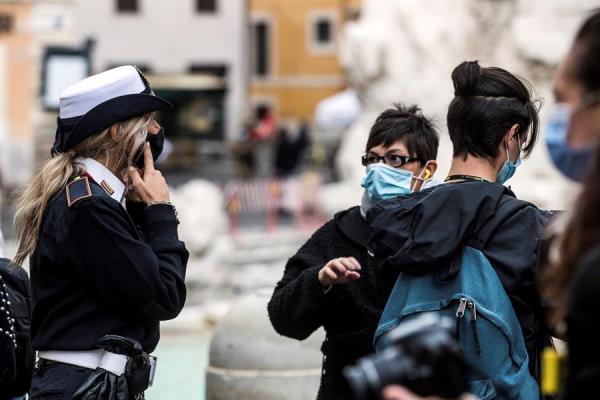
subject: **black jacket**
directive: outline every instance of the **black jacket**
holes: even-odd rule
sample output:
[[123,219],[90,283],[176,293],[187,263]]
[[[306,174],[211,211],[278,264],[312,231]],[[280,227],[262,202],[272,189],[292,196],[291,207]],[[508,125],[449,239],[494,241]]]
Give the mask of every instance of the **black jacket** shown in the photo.
[[600,303],[600,247],[597,246],[584,256],[576,269],[568,293],[566,316],[568,348],[568,372],[566,392],[566,399],[570,400],[593,399],[600,397],[600,348],[598,341],[600,334],[600,320],[598,310]]
[[[21,396],[29,391],[35,358],[35,354],[31,346],[30,328],[31,312],[31,295],[29,278],[25,270],[12,264],[8,259],[0,258],[0,279],[2,287],[0,287],[0,328],[4,328],[2,333],[0,330],[0,400],[10,399]],[[17,347],[13,347],[13,342],[5,335],[14,329]],[[14,321],[10,324],[9,318]],[[10,306],[6,303],[10,301]]]
[[384,271],[401,271],[409,273],[427,273],[450,265],[450,261],[466,244],[481,250],[491,263],[498,275],[510,299],[521,326],[529,356],[530,370],[534,376],[538,376],[538,360],[541,350],[550,340],[543,323],[543,311],[540,297],[536,288],[538,257],[545,227],[551,216],[531,204],[517,199],[510,189],[498,184],[479,182],[463,182],[465,183],[446,184],[377,204],[369,210],[367,217],[374,232],[369,247]]
[[[335,400],[346,400],[354,398],[349,387],[342,374],[343,367],[354,362],[358,358],[374,352],[372,344],[373,336],[387,296],[377,289],[375,281],[379,279],[377,271],[372,269],[366,247],[370,235],[370,231],[357,206],[337,215],[318,230],[313,235],[286,264],[283,277],[276,287],[268,306],[268,311],[272,324],[276,331],[282,335],[301,340],[306,338],[321,326],[325,328],[326,338],[322,346],[323,358],[323,367],[318,399]],[[362,267],[359,280],[335,286],[326,295],[322,290],[318,281],[318,271],[330,260],[339,257],[355,257]]]
[[94,350],[96,340],[107,334],[126,336],[140,341],[145,351],[152,352],[159,341],[159,321],[174,318],[184,306],[186,292],[184,280],[188,253],[183,243],[178,240],[177,228],[178,222],[174,210],[169,205],[156,205],[138,209],[128,203],[128,211],[90,179],[92,197],[81,200],[69,207],[65,190],[61,191],[49,204],[45,212],[36,249],[32,256],[30,273],[33,298],[32,332],[33,346],[36,350]]

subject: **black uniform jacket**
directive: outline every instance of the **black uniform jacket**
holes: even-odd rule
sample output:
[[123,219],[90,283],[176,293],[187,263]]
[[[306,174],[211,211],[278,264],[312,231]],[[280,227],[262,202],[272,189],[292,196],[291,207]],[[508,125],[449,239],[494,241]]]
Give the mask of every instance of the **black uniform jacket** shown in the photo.
[[520,323],[529,355],[530,369],[534,376],[538,376],[538,358],[544,345],[548,344],[549,336],[544,326],[542,304],[536,288],[538,257],[545,228],[552,214],[540,210],[531,204],[517,199],[512,191],[499,183],[471,182],[444,184],[430,189],[378,203],[369,210],[367,218],[374,233],[368,246],[384,272],[426,273],[449,266],[452,258],[468,244],[481,250],[493,266],[509,297]]
[[[337,215],[318,230],[311,237],[286,264],[283,277],[276,287],[268,306],[269,315],[273,326],[279,334],[301,340],[304,339],[320,327],[325,327],[326,339],[322,346],[323,358],[323,369],[318,398],[330,400],[354,398],[342,374],[343,367],[354,362],[357,358],[375,352],[372,344],[373,336],[388,294],[383,294],[376,287],[377,272],[372,269],[366,247],[370,235],[370,231],[357,206]],[[339,257],[355,257],[361,266],[360,279],[344,284],[336,285],[325,295],[318,281],[318,271],[330,260]]]
[[33,347],[37,350],[87,350],[96,348],[95,341],[106,334],[122,335],[139,340],[146,352],[154,351],[159,339],[159,321],[175,318],[185,303],[186,290],[184,280],[188,253],[183,242],[178,240],[177,228],[178,222],[174,210],[168,205],[154,205],[147,208],[140,204],[128,204],[129,212],[117,201],[112,198],[98,185],[90,179],[91,196],[68,206],[65,189],[51,200],[44,215],[36,250],[32,256],[30,273],[33,299],[32,331]]

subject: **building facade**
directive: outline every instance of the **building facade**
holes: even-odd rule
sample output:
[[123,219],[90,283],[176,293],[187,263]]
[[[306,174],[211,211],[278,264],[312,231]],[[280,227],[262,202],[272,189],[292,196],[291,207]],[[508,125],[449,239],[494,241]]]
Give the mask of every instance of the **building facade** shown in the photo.
[[33,64],[31,55],[32,31],[28,29],[32,10],[32,6],[29,2],[1,1],[0,6],[0,167],[2,182],[7,186],[14,186],[22,182],[30,175],[29,150],[31,145],[32,131],[33,88],[31,79]]
[[319,101],[340,91],[345,87],[343,72],[337,60],[337,53],[341,28],[344,22],[357,11],[361,1],[354,0],[250,0],[250,6],[250,90],[251,104],[255,108],[263,104],[269,106],[279,118],[300,120],[304,119],[308,120],[312,119],[315,107]]
[[[190,139],[222,139],[226,141],[239,132],[247,102],[247,57],[245,53],[247,8],[245,0],[76,0],[74,13],[75,23],[75,35],[81,40],[91,39],[95,45],[92,54],[93,72],[99,72],[122,64],[135,64],[153,81],[152,76],[162,85],[157,91],[175,101],[178,114],[172,117],[175,129]],[[190,98],[183,104],[177,103],[183,97]],[[222,101],[225,105],[221,107],[215,105]],[[200,99],[196,98],[201,91]]]
[[[63,43],[70,40],[68,32],[71,21],[71,0],[0,0],[0,179],[7,188],[12,188],[26,182],[31,177],[36,165],[36,149],[42,146],[37,145],[39,141],[48,142],[53,135],[55,127],[55,116],[51,119],[53,127],[44,130],[46,118],[40,107],[39,97],[41,80],[41,64],[43,49],[48,43]],[[46,147],[44,158],[49,154]]]

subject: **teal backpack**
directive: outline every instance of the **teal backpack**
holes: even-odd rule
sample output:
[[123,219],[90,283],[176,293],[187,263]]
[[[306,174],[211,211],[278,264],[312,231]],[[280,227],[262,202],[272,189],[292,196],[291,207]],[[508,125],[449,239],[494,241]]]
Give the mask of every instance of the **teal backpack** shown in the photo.
[[468,376],[472,393],[482,400],[539,400],[540,396],[538,384],[530,372],[528,356],[521,328],[509,298],[490,262],[481,251],[473,247],[466,246],[458,257],[453,260],[451,270],[458,271],[455,275],[445,278],[435,274],[414,275],[401,272],[387,302],[374,337],[374,348],[379,351],[386,347],[384,335],[399,324],[422,314],[432,312],[455,319],[458,340],[470,369]]

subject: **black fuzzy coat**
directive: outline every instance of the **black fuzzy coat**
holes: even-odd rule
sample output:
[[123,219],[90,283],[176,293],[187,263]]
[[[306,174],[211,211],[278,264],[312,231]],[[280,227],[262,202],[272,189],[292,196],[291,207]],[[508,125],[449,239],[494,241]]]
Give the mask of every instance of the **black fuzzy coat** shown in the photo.
[[[321,326],[325,328],[326,338],[322,345],[323,359],[322,375],[318,398],[330,400],[341,399],[348,400],[354,397],[342,373],[343,367],[353,363],[359,358],[375,351],[372,345],[374,333],[395,278],[386,279],[373,269],[367,250],[367,245],[371,232],[358,206],[338,214],[318,230],[311,237],[286,264],[283,277],[276,287],[268,306],[269,315],[273,326],[279,334],[301,340],[305,339]],[[318,271],[330,260],[339,257],[355,257],[361,266],[360,279],[345,284],[335,285],[326,295],[322,290],[318,281]],[[376,280],[386,282],[385,287],[376,288]]]

